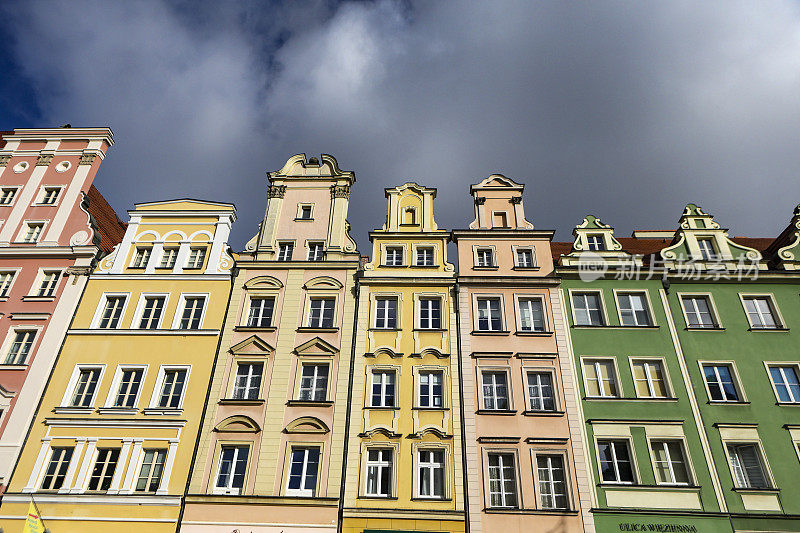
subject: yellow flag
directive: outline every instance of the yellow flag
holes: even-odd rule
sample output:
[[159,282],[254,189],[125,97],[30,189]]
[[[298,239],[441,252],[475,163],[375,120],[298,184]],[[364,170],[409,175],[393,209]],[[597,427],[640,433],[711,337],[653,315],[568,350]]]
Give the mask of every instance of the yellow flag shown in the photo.
[[37,508],[32,500],[29,505],[29,508],[23,533],[44,533],[45,529]]

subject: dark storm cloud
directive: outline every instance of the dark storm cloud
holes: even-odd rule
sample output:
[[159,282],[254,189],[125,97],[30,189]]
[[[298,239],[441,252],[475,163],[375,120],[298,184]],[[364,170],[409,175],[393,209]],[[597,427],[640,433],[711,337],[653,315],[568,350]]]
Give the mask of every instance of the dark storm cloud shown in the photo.
[[526,183],[527,216],[538,228],[556,228],[561,239],[590,211],[626,234],[633,228],[673,228],[685,202],[698,202],[737,234],[776,236],[800,199],[800,97],[800,9],[795,2],[422,3],[334,3],[318,1],[280,5],[120,3],[83,5],[24,2],[5,9],[15,62],[35,90],[42,124],[111,125],[118,141],[104,164],[99,184],[120,211],[136,201],[192,196],[236,202],[241,217],[232,243],[238,248],[254,233],[265,206],[264,170],[278,169],[292,153],[334,153],[343,168],[357,172],[350,219],[363,252],[367,253],[366,232],[381,225],[385,210],[382,188],[411,180],[438,188],[437,216],[440,227],[465,227],[473,215],[467,186],[496,171]]

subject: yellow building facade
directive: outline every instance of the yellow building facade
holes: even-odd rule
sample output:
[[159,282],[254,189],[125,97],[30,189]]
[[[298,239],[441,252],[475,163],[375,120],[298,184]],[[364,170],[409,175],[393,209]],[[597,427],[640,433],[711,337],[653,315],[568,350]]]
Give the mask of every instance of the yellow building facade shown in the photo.
[[458,362],[454,266],[447,261],[448,232],[437,227],[432,211],[436,190],[411,183],[385,190],[389,209],[382,229],[369,233],[373,248],[372,261],[366,264],[358,279],[359,298],[355,339],[341,530],[346,533],[393,531],[463,532],[465,528],[461,404]]
[[231,285],[232,258],[228,253],[227,239],[236,215],[233,205],[193,200],[176,200],[135,205],[123,239],[114,252],[102,260],[90,278],[54,368],[33,425],[2,502],[0,525],[5,531],[21,531],[30,500],[34,499],[46,527],[53,531],[176,531]]

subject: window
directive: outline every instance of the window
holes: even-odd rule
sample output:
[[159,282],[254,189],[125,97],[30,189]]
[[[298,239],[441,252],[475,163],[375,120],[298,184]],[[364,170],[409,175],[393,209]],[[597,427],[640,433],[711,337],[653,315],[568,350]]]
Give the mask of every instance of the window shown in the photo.
[[303,401],[327,401],[327,388],[329,368],[329,364],[304,364],[302,370],[299,399]]
[[482,372],[483,408],[486,410],[509,410],[509,400],[507,382],[507,372]]
[[271,327],[275,298],[251,298],[247,324],[248,327],[263,327],[261,328]]
[[588,250],[593,251],[603,251],[606,249],[603,235],[587,235],[587,244]]
[[533,250],[531,249],[517,249],[516,252],[517,267],[530,268],[535,266]]
[[125,306],[126,300],[126,296],[106,296],[104,308],[99,322],[98,327],[102,329],[114,329],[119,327],[121,317]]
[[443,408],[443,373],[436,371],[423,371],[419,373],[419,396],[418,403],[419,407],[438,408]]
[[260,387],[262,378],[263,368],[263,363],[238,363],[233,392],[233,398],[237,399],[254,400],[259,398]]
[[492,249],[488,248],[483,249],[478,249],[476,253],[477,257],[476,267],[490,267],[494,266]]
[[417,248],[416,263],[417,266],[434,266],[434,249],[430,247],[421,247]]
[[527,332],[543,332],[546,330],[543,304],[542,298],[519,298],[518,302],[520,318],[520,330]]
[[309,314],[308,327],[315,328],[334,328],[334,312],[335,298],[315,298],[310,300],[310,309]]
[[322,243],[309,243],[308,254],[307,261],[323,261],[324,258],[323,245]]
[[387,497],[391,496],[392,470],[392,464],[393,458],[391,449],[369,449],[367,455],[366,495],[370,496]]
[[300,208],[300,217],[298,218],[305,220],[311,220],[312,218],[312,206],[308,205],[302,205]]
[[15,274],[14,272],[2,272],[0,275],[0,298],[4,298],[8,296]]
[[123,369],[117,394],[114,403],[114,407],[122,407],[133,408],[136,402],[144,373],[143,369]]
[[187,369],[164,369],[162,384],[157,406],[160,408],[169,408],[176,409],[180,408],[183,393],[186,381],[187,373]]
[[46,491],[51,490],[58,490],[62,488],[73,452],[74,447],[53,447],[51,453],[50,459],[42,482],[41,489]]
[[166,297],[160,296],[149,296],[144,298],[144,304],[139,324],[139,329],[157,329],[159,326],[165,304]]
[[14,338],[7,352],[4,365],[20,365],[25,364],[33,344],[36,333],[36,330],[16,330],[14,333]]
[[23,242],[28,243],[33,243],[37,242],[43,230],[44,224],[40,223],[28,223],[26,232],[23,238]]
[[616,380],[616,374],[613,361],[607,360],[590,359],[584,361],[584,372],[586,383],[586,395],[589,397],[618,397],[619,393]]
[[599,293],[575,293],[572,295],[575,325],[580,326],[601,326],[605,324],[601,307],[601,299]]
[[243,445],[233,446],[222,445],[217,475],[214,493],[230,494],[240,494],[244,484],[247,463],[248,447]]
[[116,448],[100,448],[92,471],[87,490],[90,491],[107,491],[110,487],[119,457],[120,449]]
[[319,448],[313,447],[293,447],[291,451],[291,461],[287,486],[287,495],[312,497],[315,495],[319,463]]
[[279,261],[290,261],[292,257],[293,249],[294,246],[293,243],[279,243],[279,247],[277,259]]
[[46,205],[54,205],[58,198],[61,188],[59,187],[45,187],[42,194],[40,203]]
[[620,312],[621,324],[624,326],[652,326],[650,318],[648,304],[644,293],[624,293],[617,295],[618,304]]
[[661,361],[651,360],[635,360],[632,362],[633,370],[633,375],[636,392],[638,397],[645,398],[665,398],[669,396],[663,369]]
[[598,448],[602,483],[627,483],[632,484],[635,482],[628,442],[623,440],[598,440]]
[[537,472],[539,488],[541,508],[546,509],[568,509],[566,481],[565,476],[564,461],[562,455],[537,455]]
[[386,247],[386,259],[385,266],[402,266],[403,262],[403,251],[402,247]]
[[766,296],[748,296],[743,298],[745,307],[750,324],[752,329],[775,329],[781,327],[777,319],[776,321],[777,314],[775,311],[771,298]]
[[656,477],[659,484],[682,484],[686,485],[690,484],[689,472],[682,442],[678,440],[665,440],[661,441],[652,441],[651,446],[655,468]]
[[406,208],[403,213],[403,225],[412,225],[416,224],[416,212],[414,208]]
[[146,268],[148,262],[153,248],[147,247],[137,247],[135,250],[135,254],[130,268]]
[[701,239],[697,239],[698,247],[699,247],[702,260],[708,261],[717,259],[717,254],[712,239],[708,238],[703,238]]
[[441,298],[419,298],[419,325],[420,329],[441,329]]
[[145,449],[142,464],[135,488],[136,492],[155,492],[159,487],[166,457],[166,451],[158,449]]
[[736,444],[728,443],[727,448],[732,472],[737,488],[771,488],[769,484],[758,446],[754,443]]
[[200,329],[205,301],[205,296],[194,296],[192,297],[185,297],[183,310],[178,329],[189,330],[193,330]]
[[70,407],[91,407],[100,377],[101,369],[97,368],[80,369],[78,377],[70,402]]
[[440,450],[420,450],[418,456],[419,497],[444,498],[444,452]]
[[798,381],[797,365],[777,366],[769,366],[769,372],[778,397],[779,401],[785,403],[800,403],[800,381]]
[[500,307],[501,298],[479,298],[477,301],[478,315],[478,331],[502,331],[502,319]]
[[39,297],[53,297],[59,280],[61,273],[60,271],[44,271],[41,279],[41,283],[37,295]]
[[374,371],[372,374],[372,384],[371,407],[394,407],[395,385],[395,371]]
[[159,268],[170,269],[174,268],[177,259],[178,249],[174,247],[168,247],[163,249],[161,259],[159,264]]
[[710,398],[713,401],[740,402],[740,397],[739,392],[733,378],[733,371],[731,365],[727,364],[702,364],[704,375]]
[[517,506],[515,459],[513,454],[507,453],[488,453],[489,473],[489,506],[496,508],[516,508]]
[[186,267],[188,269],[199,269],[203,267],[205,261],[206,251],[206,247],[199,247],[195,248],[191,248],[189,256]]
[[685,296],[681,298],[684,311],[686,316],[687,324],[689,328],[713,328],[718,327],[711,310],[709,298],[705,296]]
[[555,411],[555,401],[552,384],[552,374],[548,372],[528,372],[527,377],[530,406],[530,411]]
[[15,197],[17,190],[16,188],[2,188],[0,191],[0,205],[10,205],[13,201]]
[[508,228],[507,216],[507,212],[494,212],[493,215],[493,228]]
[[395,329],[397,326],[397,298],[376,298],[375,328],[380,329]]

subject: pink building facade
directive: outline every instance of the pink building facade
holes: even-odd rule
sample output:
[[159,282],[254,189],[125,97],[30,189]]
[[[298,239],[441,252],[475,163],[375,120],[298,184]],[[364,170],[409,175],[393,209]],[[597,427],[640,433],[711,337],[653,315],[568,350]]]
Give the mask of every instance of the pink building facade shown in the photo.
[[114,142],[109,128],[63,128],[54,129],[20,129],[0,134],[0,491],[6,487],[67,330],[93,265],[98,257],[110,251],[121,239],[125,229],[110,206],[93,185],[94,178],[107,150]]
[[554,277],[550,242],[554,232],[537,230],[526,220],[522,200],[523,186],[501,175],[493,175],[471,187],[476,217],[467,230],[453,230],[459,258],[458,297],[464,408],[464,431],[470,532],[492,532],[557,531],[568,532],[593,531],[589,500],[585,501],[587,476],[579,432],[580,420],[573,420],[577,401],[563,325],[558,289],[559,280]]

